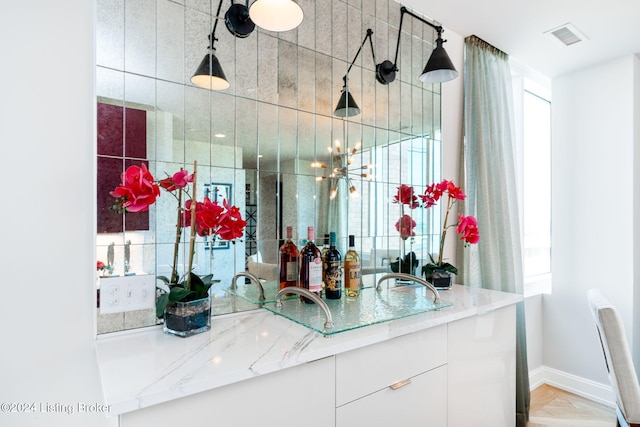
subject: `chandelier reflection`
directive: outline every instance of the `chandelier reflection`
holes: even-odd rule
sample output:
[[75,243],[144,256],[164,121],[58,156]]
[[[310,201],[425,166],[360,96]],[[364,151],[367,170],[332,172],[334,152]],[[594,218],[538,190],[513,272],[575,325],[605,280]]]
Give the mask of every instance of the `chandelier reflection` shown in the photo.
[[[331,173],[327,176],[320,176],[316,177],[316,181],[322,181],[329,178],[331,188],[330,199],[333,200],[337,196],[340,180],[344,179],[349,189],[350,196],[355,197],[359,196],[357,189],[353,182],[355,178],[370,180],[374,177],[366,171],[370,171],[374,166],[370,164],[352,168],[353,157],[361,147],[360,141],[350,150],[342,151],[340,142],[336,140],[334,144],[336,148],[328,147],[328,151],[332,155],[331,162]],[[328,166],[320,162],[313,162],[310,167],[317,168],[328,169]]]

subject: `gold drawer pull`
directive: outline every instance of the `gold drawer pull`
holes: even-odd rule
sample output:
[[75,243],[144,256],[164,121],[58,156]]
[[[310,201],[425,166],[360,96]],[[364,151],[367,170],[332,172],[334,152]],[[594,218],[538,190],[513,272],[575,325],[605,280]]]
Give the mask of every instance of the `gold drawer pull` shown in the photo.
[[411,379],[407,379],[400,381],[389,386],[392,390],[396,390],[405,386],[411,383]]

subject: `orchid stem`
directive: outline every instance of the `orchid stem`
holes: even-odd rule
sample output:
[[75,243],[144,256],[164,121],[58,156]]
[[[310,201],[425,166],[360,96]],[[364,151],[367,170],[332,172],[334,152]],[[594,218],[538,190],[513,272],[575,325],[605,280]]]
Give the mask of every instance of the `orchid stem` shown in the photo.
[[192,195],[192,201],[190,207],[191,213],[189,253],[189,259],[187,275],[185,288],[188,290],[191,290],[191,272],[193,264],[193,257],[195,250],[196,219],[196,189],[197,183],[196,179],[197,175],[197,161],[194,161],[193,177],[192,188],[193,188]]
[[182,189],[178,193],[178,204],[176,226],[176,237],[174,247],[174,256],[171,275],[171,284],[177,284],[178,282],[177,264],[178,260],[179,246],[181,238],[182,226],[182,207],[181,209],[182,201]]
[[439,256],[437,264],[439,268],[442,266],[443,258],[443,252],[445,241],[447,230],[448,216],[453,204],[453,200],[451,196],[448,197],[447,207],[443,224],[443,227],[441,235],[439,251]]

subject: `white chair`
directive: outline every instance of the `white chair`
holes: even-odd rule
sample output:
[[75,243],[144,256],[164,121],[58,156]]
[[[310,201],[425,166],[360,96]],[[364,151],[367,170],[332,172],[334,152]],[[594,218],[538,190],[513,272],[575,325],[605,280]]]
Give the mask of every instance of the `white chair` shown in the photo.
[[247,268],[248,272],[254,275],[260,279],[271,281],[275,281],[279,279],[278,274],[278,265],[270,263],[264,263],[261,254],[258,250],[257,254],[249,256],[247,260]]
[[618,426],[627,427],[640,427],[640,388],[621,318],[616,310],[604,296],[600,289],[591,289],[587,294],[589,303],[598,331],[611,384],[616,397]]

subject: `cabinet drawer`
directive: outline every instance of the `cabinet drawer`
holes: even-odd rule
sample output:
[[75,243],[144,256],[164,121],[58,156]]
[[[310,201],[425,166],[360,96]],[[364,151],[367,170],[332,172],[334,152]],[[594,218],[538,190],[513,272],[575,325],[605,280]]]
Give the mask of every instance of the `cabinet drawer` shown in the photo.
[[340,406],[364,396],[383,389],[393,384],[445,364],[447,360],[447,333],[446,324],[400,337],[345,353],[336,356],[336,406]]
[[412,378],[410,383],[395,390],[388,387],[375,393],[342,406],[336,409],[336,427],[351,427],[355,426],[380,427],[398,426],[407,427],[419,426],[440,427],[447,427],[447,366],[445,365]]
[[334,357],[328,357],[316,361],[259,376],[222,387],[206,391],[120,415],[119,426],[124,427],[156,426],[241,427],[254,426],[258,427],[276,425],[280,427],[325,427],[334,425],[335,415],[334,398],[335,384]]

